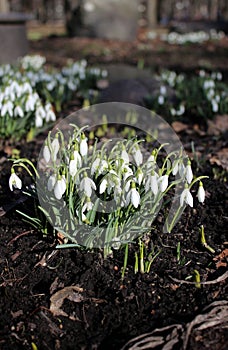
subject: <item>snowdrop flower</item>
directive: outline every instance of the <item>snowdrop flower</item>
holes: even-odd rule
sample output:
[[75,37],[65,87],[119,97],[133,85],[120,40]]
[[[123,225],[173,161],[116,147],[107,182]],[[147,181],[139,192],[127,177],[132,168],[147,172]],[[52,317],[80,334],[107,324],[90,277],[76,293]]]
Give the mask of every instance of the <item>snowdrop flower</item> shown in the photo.
[[219,103],[220,101],[220,96],[218,95],[215,96],[215,101]]
[[48,191],[52,191],[54,188],[56,181],[56,175],[52,174],[54,175],[52,175],[49,177],[47,185]]
[[158,179],[159,188],[161,192],[163,192],[167,189],[168,185],[168,176],[167,174],[162,176]]
[[184,204],[185,203],[189,205],[191,207],[193,207],[193,198],[188,187],[186,187],[183,191],[180,197],[180,206],[182,207]]
[[59,200],[61,199],[66,190],[66,180],[64,176],[65,175],[59,175],[56,183],[54,187],[54,191],[55,197]]
[[43,156],[47,164],[49,161],[51,156],[49,148],[47,144],[46,144],[43,149]]
[[212,111],[215,113],[217,113],[219,109],[219,107],[217,101],[213,99],[211,102],[212,107]]
[[206,74],[205,70],[200,70],[199,72],[199,76],[203,78],[204,76],[205,78]]
[[54,112],[51,104],[49,103],[47,104],[46,104],[45,108],[46,114],[46,118],[45,118],[47,123],[51,121],[55,121],[56,120],[56,116]]
[[13,191],[13,187],[19,189],[23,188],[22,187],[22,182],[20,178],[15,173],[14,169],[12,167],[11,171],[11,175],[9,179],[9,186],[11,191]]
[[126,205],[129,205],[131,203],[135,208],[139,208],[138,207],[140,203],[140,196],[137,190],[136,191],[136,186],[134,182],[131,183],[131,188],[127,195],[126,200]]
[[41,115],[36,113],[35,118],[35,124],[36,128],[38,128],[42,127],[43,123],[43,120],[41,116],[39,116]]
[[160,87],[160,94],[162,95],[166,95],[167,91],[166,86],[165,87],[164,85]]
[[44,119],[45,117],[45,111],[42,105],[40,104],[39,104],[36,110],[36,115],[39,115],[41,119]]
[[170,108],[170,112],[172,116],[176,116],[177,112],[174,108]]
[[210,89],[207,93],[207,99],[210,100],[214,97],[215,93],[216,92],[212,89]]
[[17,97],[19,93],[20,95],[21,89],[21,88],[17,81],[14,80],[11,85],[12,92],[13,91],[16,93]]
[[143,156],[140,149],[138,145],[137,146],[133,148],[132,154],[134,159],[137,166],[138,168],[143,162]]
[[125,184],[124,188],[127,193],[130,187],[131,182],[131,178],[129,178],[133,176],[133,172],[131,168],[129,166],[125,165],[125,167],[123,169],[123,180]]
[[185,106],[181,104],[179,107],[180,108],[176,111],[176,115],[180,116],[184,114],[185,110]]
[[14,107],[12,102],[9,99],[7,102],[3,104],[1,112],[1,116],[3,117],[8,113],[10,116],[11,118],[13,115],[13,107]]
[[55,87],[56,86],[56,82],[53,78],[53,80],[49,82],[46,86],[46,87],[48,91],[52,91]]
[[140,167],[139,167],[136,172],[135,179],[134,177],[135,182],[137,182],[140,186],[143,180],[143,173]]
[[82,159],[80,154],[79,153],[78,149],[78,145],[75,145],[74,147],[73,156],[76,161],[77,167],[80,168],[81,168],[82,164]]
[[5,90],[5,96],[9,98],[11,102],[12,100],[12,102],[14,101],[16,97],[15,98],[15,94],[12,89],[11,85],[10,85],[6,87]]
[[81,212],[82,218],[82,220],[84,223],[87,219],[85,214],[84,213],[85,211],[89,212],[88,211],[92,210],[93,206],[93,204],[90,199],[89,197],[86,198],[86,202],[83,206]]
[[158,192],[158,175],[154,172],[151,173],[153,174],[149,176],[147,181],[145,185],[145,188],[146,192],[148,192],[150,188],[152,192],[155,196],[156,196]]
[[92,176],[96,173],[99,168],[99,167],[101,160],[99,157],[97,157],[92,164],[91,169],[91,174]]
[[164,96],[163,95],[159,95],[158,98],[158,103],[159,105],[163,105],[164,103]]
[[35,108],[36,98],[34,98],[34,95],[30,94],[30,96],[29,94],[25,104],[25,108],[26,112],[33,111],[34,111]]
[[86,156],[88,152],[88,148],[87,139],[84,134],[82,134],[80,142],[80,153],[82,157]]
[[126,203],[126,202],[123,196],[122,195],[123,192],[121,187],[122,186],[118,185],[114,187],[114,199],[117,204],[120,204],[121,207],[124,207]]
[[108,183],[109,182],[105,179],[107,178],[105,178],[101,181],[99,189],[99,193],[102,194],[104,193],[107,187]]
[[221,72],[217,72],[217,77],[216,75],[217,80],[221,81],[222,79],[222,73]]
[[172,171],[172,175],[175,176],[177,174],[179,166],[178,161],[175,161],[173,165]]
[[121,153],[120,158],[123,160],[124,164],[128,164],[129,162],[129,158],[128,154],[124,148]]
[[190,184],[193,178],[193,173],[191,167],[191,163],[189,159],[186,167],[186,172],[185,176],[188,183],[189,184]]
[[198,190],[197,194],[198,200],[200,203],[203,203],[205,199],[205,190],[204,190],[202,182],[200,181]]
[[22,106],[17,105],[14,110],[14,116],[17,117],[18,116],[22,118],[24,115],[24,113],[21,107]]
[[178,171],[180,176],[183,177],[185,175],[185,171],[186,171],[185,167],[182,160],[181,162],[180,160],[178,167]]
[[93,180],[89,178],[86,172],[84,174],[84,178],[81,180],[80,185],[80,190],[84,192],[87,197],[91,197],[92,193],[92,189],[96,190],[96,186]]
[[22,93],[25,94],[25,93],[32,94],[32,89],[31,85],[27,82],[25,82],[21,87]]
[[93,174],[98,173],[98,175],[102,174],[103,172],[108,170],[108,165],[107,161],[102,159],[101,161],[100,157],[97,157],[92,164],[91,169],[91,175],[95,175]]
[[153,168],[153,167],[155,164],[155,158],[156,152],[157,151],[153,150],[147,161],[147,169],[149,169]]
[[111,169],[108,174],[107,176],[108,186],[109,184],[108,189],[108,194],[110,194],[113,188],[117,187],[115,186],[120,186],[120,179],[115,171]]
[[69,163],[69,172],[72,177],[74,177],[76,175],[77,171],[77,160],[73,158],[72,158]]
[[204,90],[211,89],[213,89],[215,86],[215,82],[212,80],[205,80],[203,86]]
[[51,144],[51,148],[52,152],[53,161],[56,161],[57,157],[57,153],[58,153],[60,147],[58,139],[58,135],[57,133],[54,139]]
[[74,177],[76,175],[77,171],[82,165],[82,161],[81,156],[78,151],[78,147],[79,146],[75,145],[75,149],[72,154],[71,157],[69,164],[69,171],[71,176]]

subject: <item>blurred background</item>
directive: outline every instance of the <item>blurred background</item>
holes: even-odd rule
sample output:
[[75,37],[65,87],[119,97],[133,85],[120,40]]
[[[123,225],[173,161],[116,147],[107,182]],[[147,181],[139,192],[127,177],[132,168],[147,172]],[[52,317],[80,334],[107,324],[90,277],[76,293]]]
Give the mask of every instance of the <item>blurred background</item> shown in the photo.
[[[220,30],[227,31],[228,10],[228,0],[142,0],[84,0],[0,0],[0,13],[15,12],[23,12],[33,16],[28,25],[29,29],[29,38],[36,39],[43,35],[48,35],[52,34],[73,36],[77,35],[82,36],[102,36],[102,31],[97,31],[93,27],[99,24],[100,17],[106,15],[105,25],[111,24],[111,22],[116,21],[115,16],[125,18],[126,16],[131,17],[132,21],[137,21],[138,26],[151,28],[162,27],[175,28],[181,31],[198,30],[214,28]],[[108,36],[103,29],[103,37]]]

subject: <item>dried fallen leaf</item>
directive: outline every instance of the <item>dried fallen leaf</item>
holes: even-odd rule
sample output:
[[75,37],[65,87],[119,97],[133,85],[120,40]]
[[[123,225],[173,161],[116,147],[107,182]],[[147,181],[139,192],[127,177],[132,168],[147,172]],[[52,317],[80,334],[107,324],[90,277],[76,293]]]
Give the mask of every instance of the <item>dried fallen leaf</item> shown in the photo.
[[213,258],[214,261],[216,261],[216,266],[217,268],[221,267],[225,267],[227,266],[228,250],[228,249],[224,249],[220,254]]
[[208,121],[208,128],[207,133],[210,135],[215,135],[215,136],[223,133],[227,131],[228,129],[228,115],[217,115],[214,119],[213,121],[209,120]]
[[62,310],[61,307],[65,299],[69,299],[75,302],[80,302],[84,299],[82,295],[78,294],[83,292],[83,289],[77,286],[69,286],[60,290],[53,295],[50,299],[51,302],[50,307],[50,311],[56,316],[62,315],[63,316],[69,317],[69,315]]
[[170,288],[175,291],[175,290],[179,288],[180,286],[176,284],[170,284]]
[[179,133],[180,132],[187,130],[189,127],[188,125],[178,121],[176,121],[172,123],[172,126],[175,132]]
[[73,320],[80,320],[74,316],[70,315],[69,315],[61,309],[63,303],[65,299],[67,299],[76,303],[79,303],[86,300],[89,300],[97,304],[102,303],[107,301],[103,299],[93,298],[84,297],[84,296],[80,294],[84,291],[83,288],[81,288],[77,286],[69,286],[60,290],[53,295],[50,299],[51,302],[50,307],[50,311],[54,314],[52,315],[58,316],[60,315],[68,317]]
[[228,171],[228,148],[223,148],[217,152],[211,157],[210,156],[209,160],[211,164],[215,164],[222,167],[224,169]]

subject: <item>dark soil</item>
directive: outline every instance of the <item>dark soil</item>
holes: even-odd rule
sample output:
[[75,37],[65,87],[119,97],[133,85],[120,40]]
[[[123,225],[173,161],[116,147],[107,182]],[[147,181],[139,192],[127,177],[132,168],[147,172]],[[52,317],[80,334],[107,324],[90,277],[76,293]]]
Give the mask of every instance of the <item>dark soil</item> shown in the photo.
[[[180,134],[181,140],[193,160],[193,166],[197,175],[208,175],[210,179],[204,180],[207,198],[204,205],[195,202],[194,209],[188,208],[170,235],[162,233],[163,215],[159,215],[152,227],[149,247],[160,252],[152,264],[150,274],[134,274],[134,256],[135,246],[130,246],[128,265],[124,280],[120,279],[124,258],[124,251],[114,251],[113,258],[103,259],[102,250],[94,252],[76,249],[55,250],[56,240],[52,237],[44,237],[27,223],[23,222],[16,209],[28,210],[30,203],[24,200],[18,192],[11,193],[8,188],[10,165],[8,161],[12,154],[12,145],[4,146],[0,153],[0,221],[0,346],[1,350],[17,349],[34,350],[121,349],[132,338],[142,335],[140,344],[134,347],[137,339],[123,349],[218,349],[225,350],[228,342],[227,329],[228,324],[227,291],[227,258],[228,254],[227,223],[227,168],[218,156],[220,151],[227,149],[227,135],[224,130],[211,135],[195,126],[190,126]],[[42,135],[29,144],[22,143],[16,147],[20,150],[20,155],[35,160],[46,135]],[[200,242],[199,229],[204,224],[207,244],[215,250],[214,254],[209,252]],[[195,282],[194,269],[199,272],[202,284],[198,287]],[[180,260],[177,259],[177,247],[180,243]],[[40,43],[35,43],[33,48],[38,51]],[[194,141],[195,153],[191,152]]]

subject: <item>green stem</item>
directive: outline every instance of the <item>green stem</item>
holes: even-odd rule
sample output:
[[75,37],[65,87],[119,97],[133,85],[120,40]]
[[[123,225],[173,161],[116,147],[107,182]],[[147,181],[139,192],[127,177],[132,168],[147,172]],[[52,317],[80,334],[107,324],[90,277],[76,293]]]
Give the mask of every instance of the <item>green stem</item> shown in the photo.
[[125,248],[124,263],[121,276],[123,281],[125,273],[127,267],[128,257],[128,252],[129,248],[127,243],[125,246]]

